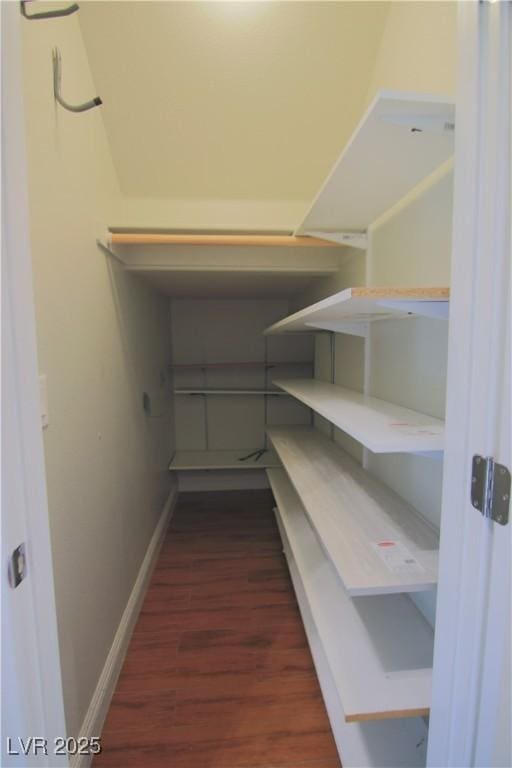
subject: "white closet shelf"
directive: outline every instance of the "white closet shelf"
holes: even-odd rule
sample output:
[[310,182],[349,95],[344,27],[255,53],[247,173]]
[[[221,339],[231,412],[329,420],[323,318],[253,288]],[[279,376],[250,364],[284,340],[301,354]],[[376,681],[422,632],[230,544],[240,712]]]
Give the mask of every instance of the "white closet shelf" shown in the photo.
[[414,509],[389,488],[374,478],[338,446],[313,428],[307,427],[267,427],[267,433],[304,507],[306,513],[322,547],[349,595],[353,596],[385,594],[429,590],[437,583],[438,535],[419,515]]
[[350,323],[362,324],[378,320],[406,318],[412,316],[423,316],[441,318],[448,318],[450,291],[448,287],[352,287],[339,292],[297,312],[275,323],[264,331],[266,335],[272,334],[324,330],[339,332],[346,332]]
[[337,243],[316,236],[298,236],[291,234],[275,234],[255,233],[229,234],[198,232],[194,233],[172,232],[135,232],[111,232],[106,240],[109,245],[126,245],[131,246],[144,245],[214,246],[233,247],[233,246],[270,247],[336,247]]
[[296,232],[297,235],[321,233],[322,237],[335,239],[343,235],[365,232],[369,225],[451,157],[454,147],[455,107],[451,99],[415,93],[379,92],[370,105]]
[[442,451],[444,446],[444,422],[439,419],[336,385],[313,379],[277,379],[272,382],[309,407],[361,443],[375,453],[430,453]]
[[255,450],[247,449],[239,450],[177,450],[169,465],[169,470],[178,470],[182,471],[197,470],[232,470],[263,469],[270,467],[280,466],[280,462],[274,451],[268,450],[257,460],[255,456],[241,461]]
[[254,395],[277,396],[289,396],[287,392],[272,389],[268,390],[234,389],[174,389],[173,392],[178,395]]
[[345,721],[350,722],[428,715],[431,695],[431,676],[433,652],[433,631],[411,600],[404,595],[350,598],[339,583],[311,528],[301,503],[283,470],[270,468],[267,472],[277,504],[277,519],[300,604],[305,602],[323,649],[340,701]]

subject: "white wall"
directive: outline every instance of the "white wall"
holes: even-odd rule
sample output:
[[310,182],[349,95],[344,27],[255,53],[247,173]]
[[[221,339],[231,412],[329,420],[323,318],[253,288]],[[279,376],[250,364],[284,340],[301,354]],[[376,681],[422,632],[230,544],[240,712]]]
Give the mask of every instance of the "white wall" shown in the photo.
[[[151,536],[171,484],[165,467],[172,448],[169,441],[171,416],[170,382],[166,380],[166,366],[170,359],[168,302],[156,296],[148,286],[125,274],[96,247],[94,239],[102,233],[118,196],[118,185],[109,154],[100,108],[84,114],[71,114],[55,104],[53,99],[51,49],[58,44],[62,53],[64,95],[70,102],[79,102],[95,95],[76,16],[54,21],[23,21],[25,96],[34,281],[40,371],[47,375],[50,424],[44,435],[57,606],[67,725],[70,734],[78,734]],[[143,390],[152,396],[157,419],[145,417],[142,407]]]
[[[282,364],[268,369],[175,369],[174,376],[175,387],[272,389],[272,379],[294,376],[312,376],[312,365],[294,366],[285,364],[294,361],[313,361],[313,339],[310,335],[284,336],[262,336],[262,331],[278,319],[288,314],[289,306],[287,300],[173,300],[172,308],[173,363],[265,362]],[[175,400],[176,418],[176,448],[184,450],[240,450],[248,453],[266,445],[265,424],[279,424],[310,423],[310,411],[290,397],[232,396],[177,396]],[[180,489],[189,490],[243,487],[267,487],[264,472],[250,470],[231,473],[180,473]]]
[[453,0],[417,0],[410,2],[399,0],[393,0],[389,4],[389,8],[367,95],[367,102],[371,101],[377,90],[399,90],[423,92],[442,95],[455,93],[456,56],[456,13],[457,3]]

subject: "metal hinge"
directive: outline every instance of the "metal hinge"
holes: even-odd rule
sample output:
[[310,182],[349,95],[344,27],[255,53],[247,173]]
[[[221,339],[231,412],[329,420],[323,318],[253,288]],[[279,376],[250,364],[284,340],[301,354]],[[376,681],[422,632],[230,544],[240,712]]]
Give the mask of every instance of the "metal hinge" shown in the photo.
[[8,580],[11,588],[15,589],[26,578],[27,572],[27,566],[26,547],[25,543],[21,543],[12,553],[8,562]]
[[471,504],[481,512],[483,516],[503,525],[507,524],[509,520],[511,477],[508,468],[494,461],[492,457],[485,458],[478,455],[474,455],[472,466]]

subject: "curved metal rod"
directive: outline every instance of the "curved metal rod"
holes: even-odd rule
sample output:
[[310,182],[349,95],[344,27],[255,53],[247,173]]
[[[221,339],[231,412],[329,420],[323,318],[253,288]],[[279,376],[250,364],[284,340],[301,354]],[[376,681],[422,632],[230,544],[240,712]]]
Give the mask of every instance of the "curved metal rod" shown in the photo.
[[39,12],[29,15],[26,10],[26,4],[32,0],[20,0],[20,10],[22,15],[29,20],[36,20],[53,18],[64,17],[72,14],[79,10],[79,6],[75,3],[63,9]]
[[61,56],[58,48],[54,48],[52,53],[53,71],[54,96],[57,102],[64,108],[69,111],[77,113],[87,111],[102,104],[101,98],[96,97],[79,105],[72,105],[65,101],[61,95],[60,91],[61,85]]

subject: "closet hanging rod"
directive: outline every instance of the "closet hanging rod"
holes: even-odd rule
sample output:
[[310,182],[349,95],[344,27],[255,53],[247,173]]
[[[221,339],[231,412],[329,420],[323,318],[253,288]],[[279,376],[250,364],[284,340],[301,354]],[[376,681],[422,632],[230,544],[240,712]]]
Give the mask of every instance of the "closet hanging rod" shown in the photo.
[[101,98],[97,97],[78,105],[72,105],[65,101],[61,95],[60,88],[61,90],[62,69],[60,52],[58,48],[54,48],[52,53],[54,94],[55,100],[64,108],[69,111],[76,113],[84,112],[102,104]]
[[116,232],[110,234],[109,239],[112,244],[127,245],[188,245],[211,246],[246,246],[295,247],[299,246],[314,247],[340,247],[339,244],[319,238],[307,236],[251,234],[224,235],[220,234],[138,233],[122,233]]
[[278,366],[292,366],[313,365],[313,361],[278,361],[272,362],[250,361],[242,362],[227,362],[205,363],[170,363],[168,368],[177,369],[196,369],[219,368],[248,368],[252,367],[259,368],[272,368]]
[[28,20],[38,20],[65,17],[71,15],[79,10],[79,5],[75,3],[62,9],[36,12],[29,15],[26,9],[26,4],[34,0],[20,0],[20,13]]

